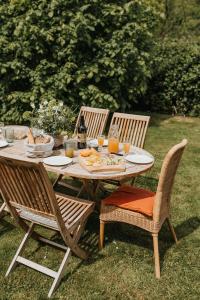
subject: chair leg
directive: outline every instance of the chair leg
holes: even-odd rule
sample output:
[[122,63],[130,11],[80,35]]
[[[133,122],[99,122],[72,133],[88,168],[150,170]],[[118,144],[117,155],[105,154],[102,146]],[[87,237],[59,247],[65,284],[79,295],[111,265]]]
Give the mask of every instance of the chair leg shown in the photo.
[[169,229],[171,232],[176,244],[178,244],[178,240],[174,229],[172,224],[171,223],[169,218],[165,219],[167,220],[167,222]]
[[153,240],[154,255],[155,265],[155,270],[156,278],[158,278],[159,280],[160,276],[160,263],[159,254],[158,239],[158,234],[152,234]]
[[58,176],[54,182],[53,184],[53,188],[55,188],[56,187],[58,182],[62,179],[63,175],[59,174],[61,175],[58,175]]
[[131,181],[131,185],[134,185],[136,178],[137,177],[133,177]]
[[100,220],[100,229],[99,244],[99,250],[103,250],[102,249],[104,245],[104,234],[105,226],[105,222]]
[[0,218],[3,214],[4,210],[6,206],[5,201],[0,208]]
[[50,298],[55,290],[58,286],[64,274],[65,274],[66,268],[67,263],[70,256],[71,251],[69,247],[66,252],[62,262],[57,273],[57,274],[51,287],[48,294],[48,298]]
[[7,277],[10,273],[15,267],[17,264],[17,259],[19,255],[20,255],[24,248],[28,239],[31,235],[34,227],[34,224],[32,223],[29,228],[24,237],[15,255],[7,271],[5,276]]

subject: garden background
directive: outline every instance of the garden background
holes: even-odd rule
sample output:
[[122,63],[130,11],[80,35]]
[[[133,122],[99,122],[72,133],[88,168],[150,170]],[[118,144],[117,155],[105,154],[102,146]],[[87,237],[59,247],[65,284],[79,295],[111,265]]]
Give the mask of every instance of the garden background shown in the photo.
[[[97,213],[93,214],[87,225],[85,234],[82,241],[93,253],[85,263],[74,256],[71,257],[65,277],[52,299],[135,299],[139,300],[148,299],[199,299],[199,229],[200,221],[199,200],[200,196],[199,173],[200,165],[199,152],[200,118],[180,117],[172,117],[171,114],[199,116],[200,112],[200,56],[200,0],[138,0],[132,1],[112,0],[0,0],[0,120],[6,123],[27,123],[28,111],[39,107],[40,101],[56,99],[64,101],[66,105],[78,111],[82,104],[122,111],[133,112],[139,110],[151,115],[151,121],[148,131],[145,147],[155,158],[155,164],[151,171],[145,175],[137,177],[135,186],[155,190],[164,156],[169,148],[184,138],[188,138],[188,144],[177,173],[171,204],[172,220],[180,243],[176,246],[165,224],[160,232],[159,247],[161,262],[161,280],[156,280],[154,276],[152,238],[148,233],[135,227],[124,224],[110,224],[106,229],[105,248],[98,252],[99,217]],[[6,215],[0,222],[0,299],[25,300],[46,299],[47,292],[53,279],[22,266],[5,278],[6,271],[22,238],[22,233],[10,216]],[[56,269],[63,253],[31,240],[26,256],[49,267]],[[53,236],[49,236],[57,241],[58,236]]]
[[200,5],[199,0],[167,0],[163,1],[155,0],[116,1],[94,0],[9,0],[1,0],[0,8],[0,119],[7,123],[23,123],[27,121],[27,112],[38,106],[41,101],[54,99],[61,100],[67,105],[76,109],[81,105],[109,108],[114,111],[128,111],[143,110],[147,112],[157,111],[164,113],[199,116],[200,112],[200,45]]

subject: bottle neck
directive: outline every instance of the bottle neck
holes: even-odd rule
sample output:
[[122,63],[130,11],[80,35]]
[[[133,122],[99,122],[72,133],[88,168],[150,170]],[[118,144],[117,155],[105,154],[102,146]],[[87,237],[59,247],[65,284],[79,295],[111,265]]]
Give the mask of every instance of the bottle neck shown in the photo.
[[85,123],[84,116],[81,116],[80,123],[81,126],[85,126]]

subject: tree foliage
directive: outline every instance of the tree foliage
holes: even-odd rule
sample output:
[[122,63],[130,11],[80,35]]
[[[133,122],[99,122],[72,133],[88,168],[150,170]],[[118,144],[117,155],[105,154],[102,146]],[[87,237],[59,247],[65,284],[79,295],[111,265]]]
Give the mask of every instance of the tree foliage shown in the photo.
[[153,71],[152,77],[149,83],[147,94],[144,100],[145,104],[150,110],[183,114],[189,114],[195,116],[200,116],[200,45],[196,44],[191,45],[185,41],[171,40],[168,39],[158,44],[156,49],[152,67]]
[[147,81],[151,74],[149,66],[151,49],[153,45],[152,32],[157,19],[156,10],[150,7],[145,1],[139,0],[129,1],[121,0],[117,1],[97,0],[12,0],[8,1],[4,0],[0,5],[0,117],[7,122],[23,122],[23,112],[31,110],[31,104],[38,106],[41,101],[55,99],[64,101],[69,107],[84,104],[99,107],[107,107],[111,109],[125,109],[133,106],[138,96],[144,93],[146,89]]

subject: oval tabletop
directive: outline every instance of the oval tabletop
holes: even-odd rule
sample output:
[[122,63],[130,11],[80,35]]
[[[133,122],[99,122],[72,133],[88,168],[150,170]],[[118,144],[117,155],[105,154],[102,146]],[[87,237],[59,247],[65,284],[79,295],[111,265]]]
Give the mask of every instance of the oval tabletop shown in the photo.
[[[149,170],[154,164],[154,159],[152,155],[148,152],[142,149],[134,147],[130,150],[135,154],[143,154],[151,157],[153,160],[150,164],[141,164],[131,163],[126,160],[126,170],[122,172],[93,172],[89,172],[80,165],[78,161],[79,151],[76,151],[75,156],[73,159],[73,164],[68,165],[60,167],[55,166],[51,166],[44,164],[45,168],[49,171],[60,174],[77,178],[94,180],[115,179],[122,179],[128,177],[133,177],[145,172]],[[0,156],[3,156],[22,160],[26,161],[39,162],[43,162],[43,158],[31,158],[27,157],[24,144],[24,140],[18,140],[11,145],[7,147],[0,149]],[[64,155],[64,149],[54,151],[52,155]],[[107,152],[107,148],[104,148],[103,152],[105,153]]]
[[[138,164],[125,161],[126,169],[125,171],[121,172],[112,171],[100,172],[90,172],[85,169],[79,164],[77,154],[76,155],[74,159],[73,157],[73,164],[68,166],[67,167],[62,169],[63,173],[67,176],[70,176],[78,178],[95,180],[100,179],[98,180],[115,179],[123,179],[123,178],[136,176],[147,171],[153,166],[154,162],[154,159],[152,155],[148,152],[142,149],[135,147],[134,148],[134,154],[140,154],[150,156],[153,160],[151,163],[145,164]],[[105,148],[103,153],[107,152],[107,149]]]

